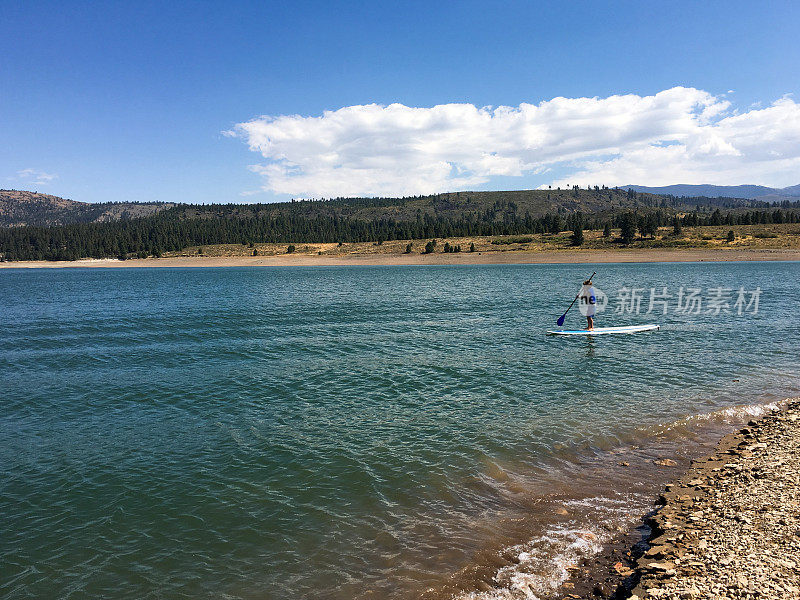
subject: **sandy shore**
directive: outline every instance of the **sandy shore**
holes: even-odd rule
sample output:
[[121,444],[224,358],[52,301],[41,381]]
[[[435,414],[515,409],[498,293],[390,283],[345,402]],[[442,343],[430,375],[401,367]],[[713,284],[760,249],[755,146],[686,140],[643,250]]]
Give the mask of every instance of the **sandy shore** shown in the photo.
[[800,400],[792,399],[783,410],[770,414],[723,438],[712,455],[695,461],[682,478],[667,486],[657,502],[658,508],[644,519],[650,533],[631,548],[632,532],[607,547],[589,566],[588,575],[564,584],[563,598],[628,598],[632,600],[681,599],[800,599],[800,469]]
[[440,253],[426,254],[348,254],[336,256],[301,254],[283,254],[271,256],[239,256],[223,257],[185,256],[158,258],[120,260],[112,259],[88,259],[68,262],[40,261],[0,262],[0,268],[47,268],[124,267],[128,268],[145,267],[213,267],[302,266],[378,266],[401,265],[458,265],[481,264],[551,264],[618,263],[757,261],[800,261],[800,250],[784,249],[732,249],[642,249],[588,250],[572,249],[537,251],[504,251],[444,254]]

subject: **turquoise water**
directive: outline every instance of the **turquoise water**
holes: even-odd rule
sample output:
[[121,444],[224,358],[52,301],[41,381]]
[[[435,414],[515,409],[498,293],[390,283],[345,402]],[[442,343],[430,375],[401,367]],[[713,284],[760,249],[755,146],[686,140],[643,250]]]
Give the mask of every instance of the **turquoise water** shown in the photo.
[[[798,263],[705,263],[697,264],[287,268],[0,270],[0,598],[407,598],[450,588],[470,590],[469,569],[491,569],[497,597],[516,597],[507,567],[487,563],[487,555],[525,549],[527,574],[544,598],[556,555],[583,550],[594,518],[605,528],[632,518],[656,485],[647,467],[611,477],[618,454],[642,461],[670,452],[684,459],[698,414],[729,415],[728,407],[763,404],[798,394]],[[663,286],[762,290],[758,315],[600,314],[597,326],[661,322],[661,332],[585,339],[545,337],[590,271],[597,270],[596,285],[611,295],[623,285],[647,288]],[[551,513],[553,499],[570,508],[568,522]],[[582,325],[577,309],[566,318],[568,328]]]

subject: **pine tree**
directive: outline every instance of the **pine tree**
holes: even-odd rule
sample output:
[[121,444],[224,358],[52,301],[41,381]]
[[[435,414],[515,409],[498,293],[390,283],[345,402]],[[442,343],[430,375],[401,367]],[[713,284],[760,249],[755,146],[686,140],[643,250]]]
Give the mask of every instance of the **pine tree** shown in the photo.
[[574,246],[579,246],[583,245],[584,241],[584,235],[583,228],[582,224],[578,222],[574,227],[571,238],[571,244]]
[[634,213],[624,213],[620,219],[621,241],[626,245],[630,244],[635,239],[636,225],[636,217]]

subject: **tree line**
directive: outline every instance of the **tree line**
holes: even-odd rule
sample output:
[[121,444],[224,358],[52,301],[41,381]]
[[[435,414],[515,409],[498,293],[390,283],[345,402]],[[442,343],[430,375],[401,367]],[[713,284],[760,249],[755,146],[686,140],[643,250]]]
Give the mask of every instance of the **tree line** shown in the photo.
[[581,211],[564,214],[548,213],[539,217],[491,208],[452,216],[417,212],[415,218],[403,220],[383,217],[371,220],[342,216],[336,213],[310,215],[295,211],[266,212],[242,211],[242,207],[226,207],[215,215],[213,207],[205,214],[187,215],[186,209],[175,207],[143,218],[97,223],[79,223],[61,226],[0,228],[0,257],[4,260],[67,260],[114,257],[124,258],[157,256],[189,247],[217,244],[291,243],[382,242],[390,240],[415,240],[440,238],[558,233],[571,229],[574,245],[583,243],[582,231],[586,229],[608,230],[612,227],[622,230],[622,242],[630,243],[638,230],[642,236],[654,235],[658,227],[676,225],[697,226],[800,222],[800,205],[794,203],[785,208],[753,210],[693,212],[677,216],[674,211],[661,208],[602,215],[584,215]]

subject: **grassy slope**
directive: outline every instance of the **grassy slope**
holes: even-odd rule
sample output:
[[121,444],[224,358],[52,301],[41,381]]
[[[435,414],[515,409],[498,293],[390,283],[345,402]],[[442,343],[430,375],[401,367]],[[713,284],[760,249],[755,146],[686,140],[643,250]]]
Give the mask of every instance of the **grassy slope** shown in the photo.
[[[672,228],[661,228],[654,239],[638,239],[627,247],[617,241],[619,230],[612,230],[612,238],[604,238],[601,231],[584,231],[585,242],[581,249],[603,250],[656,249],[660,248],[693,249],[791,249],[800,250],[800,224],[771,224],[710,227],[684,227],[681,237],[673,235]],[[570,245],[570,232],[565,231],[558,234],[534,234],[525,236],[452,238],[437,240],[436,253],[442,253],[445,241],[452,245],[460,245],[463,252],[467,252],[473,242],[477,252],[539,252],[556,250],[568,252],[575,249]],[[412,253],[421,253],[425,246],[425,240],[391,240],[379,245],[373,242],[347,243],[342,245],[318,243],[295,243],[296,254],[336,256],[350,255],[399,254],[405,252],[407,244],[412,243]],[[255,244],[253,248],[245,245],[229,244],[187,248],[183,251],[169,253],[164,256],[251,256],[254,249],[262,256],[286,254],[288,244]],[[492,242],[515,240],[519,238],[531,238],[530,242],[497,244]],[[734,230],[736,238],[733,242],[725,241],[729,230]]]

